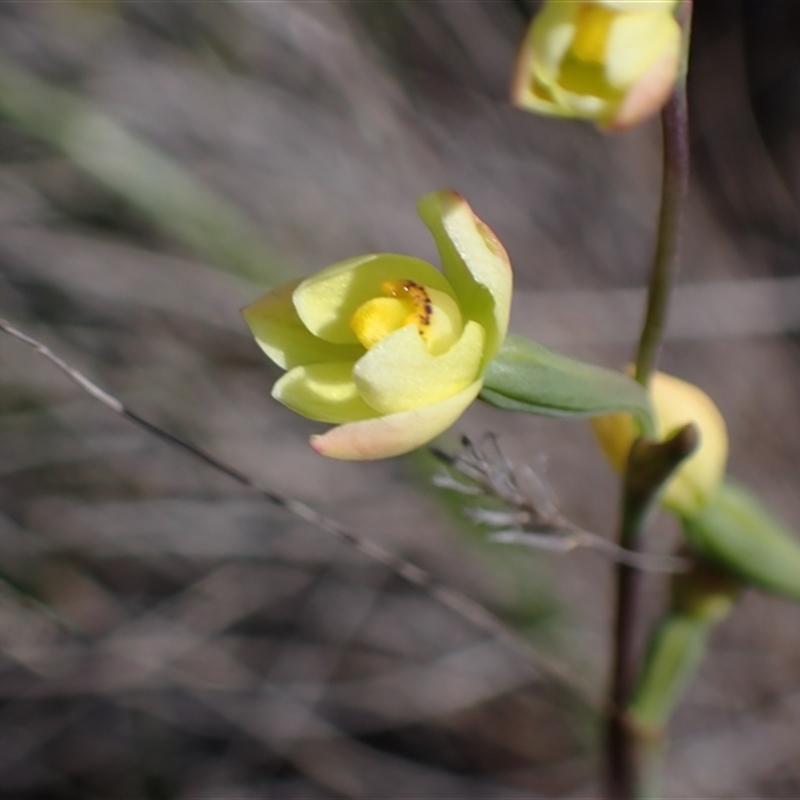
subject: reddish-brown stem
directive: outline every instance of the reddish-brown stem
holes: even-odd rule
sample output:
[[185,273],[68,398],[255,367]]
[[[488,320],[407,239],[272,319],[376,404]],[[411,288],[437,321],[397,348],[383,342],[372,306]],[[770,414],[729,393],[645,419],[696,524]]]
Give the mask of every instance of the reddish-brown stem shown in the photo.
[[[670,297],[678,265],[689,176],[689,142],[686,88],[686,60],[668,105],[662,110],[663,166],[661,201],[656,247],[649,282],[647,307],[635,359],[635,379],[646,386],[655,368],[666,322]],[[608,797],[612,800],[630,800],[642,796],[644,777],[640,774],[638,737],[627,723],[626,713],[637,678],[639,659],[637,639],[642,573],[620,563],[617,569],[616,593],[613,630],[613,650],[606,727],[606,781]],[[642,549],[642,535],[648,515],[632,498],[630,492],[633,464],[631,460],[626,474],[620,535],[620,545],[637,553]],[[684,0],[678,13],[688,53],[692,6],[691,0]]]

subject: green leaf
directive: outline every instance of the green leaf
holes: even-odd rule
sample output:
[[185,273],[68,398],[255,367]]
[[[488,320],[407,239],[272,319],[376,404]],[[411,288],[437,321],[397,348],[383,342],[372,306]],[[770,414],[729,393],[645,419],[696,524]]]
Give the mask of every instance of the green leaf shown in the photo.
[[499,408],[546,416],[569,417],[593,417],[615,412],[631,413],[641,425],[643,435],[655,440],[656,434],[652,408],[647,392],[641,385],[623,373],[589,364],[554,353],[535,343],[518,336],[509,336],[497,355],[487,366],[481,399]]
[[697,514],[682,520],[685,533],[690,545],[709,559],[725,567],[748,583],[771,592],[800,600],[800,540],[775,519],[748,491],[727,480],[720,487],[710,502]]
[[677,613],[670,613],[658,625],[649,644],[642,671],[628,712],[640,726],[659,727],[665,725],[696,671],[705,653],[707,637],[711,624],[704,620]]

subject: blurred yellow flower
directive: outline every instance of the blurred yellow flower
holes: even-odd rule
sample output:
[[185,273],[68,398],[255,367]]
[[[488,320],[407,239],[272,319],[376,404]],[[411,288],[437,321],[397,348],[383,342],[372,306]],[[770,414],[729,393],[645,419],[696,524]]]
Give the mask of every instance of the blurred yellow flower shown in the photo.
[[417,209],[436,240],[444,273],[426,262],[405,255],[375,254],[353,258],[271,291],[242,312],[261,349],[287,373],[275,383],[272,395],[298,414],[338,426],[310,440],[313,448],[322,455],[348,460],[375,459],[399,455],[423,445],[448,428],[476,398],[482,386],[484,369],[505,339],[510,311],[512,276],[509,260],[502,245],[461,196],[449,190],[422,196]]
[[667,100],[678,75],[681,46],[681,29],[673,14],[678,0],[548,0],[533,21],[519,56],[512,88],[512,103],[524,109],[550,115],[588,119],[610,129],[622,129],[636,124],[659,110]]
[[[712,498],[725,474],[728,450],[728,439],[724,419],[709,396],[695,386],[672,376],[656,372],[651,379],[649,389],[656,416],[659,436],[663,439],[676,430],[691,422],[697,426],[701,441],[695,452],[685,460],[667,483],[661,499],[662,504],[679,515],[690,516],[699,510]],[[604,453],[614,468],[621,473],[625,466],[630,448],[639,434],[635,421],[628,414],[611,414],[591,420],[592,428]]]

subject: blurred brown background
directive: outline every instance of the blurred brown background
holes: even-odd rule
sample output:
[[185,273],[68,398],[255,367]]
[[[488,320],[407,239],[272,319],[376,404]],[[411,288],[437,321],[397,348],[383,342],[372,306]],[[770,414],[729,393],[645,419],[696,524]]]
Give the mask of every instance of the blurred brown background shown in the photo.
[[[140,2],[5,2],[0,9],[0,312],[48,344],[143,415],[233,463],[270,488],[311,503],[492,609],[540,654],[580,674],[601,693],[606,669],[611,563],[596,554],[546,555],[485,543],[486,529],[465,519],[459,498],[429,485],[434,463],[424,455],[372,465],[331,463],[314,455],[305,440],[319,426],[295,417],[268,397],[278,373],[258,352],[237,312],[266,286],[359,253],[394,250],[435,260],[435,250],[413,208],[418,195],[447,186],[462,192],[510,250],[518,285],[512,329],[579,357],[618,367],[630,357],[640,316],[659,191],[658,123],[610,138],[583,124],[537,118],[509,108],[505,97],[516,50],[534,4],[504,0],[384,0],[380,2]],[[381,567],[111,414],[17,341],[0,336],[0,792],[15,798],[513,798],[597,795],[597,727],[581,699],[537,665]],[[800,6],[795,2],[697,0],[691,81],[694,168],[685,257],[662,365],[711,392],[731,426],[731,474],[751,485],[781,518],[800,531],[797,332],[800,328]],[[711,653],[674,722],[664,797],[800,798],[800,609],[751,591],[713,637]],[[605,536],[614,532],[616,486],[583,424],[505,415],[476,403],[444,442],[457,451],[459,434],[497,433],[509,459],[534,465],[546,453],[548,479],[570,519]],[[653,547],[667,552],[676,539],[669,520],[661,520]],[[663,598],[663,579],[651,579],[650,612]]]

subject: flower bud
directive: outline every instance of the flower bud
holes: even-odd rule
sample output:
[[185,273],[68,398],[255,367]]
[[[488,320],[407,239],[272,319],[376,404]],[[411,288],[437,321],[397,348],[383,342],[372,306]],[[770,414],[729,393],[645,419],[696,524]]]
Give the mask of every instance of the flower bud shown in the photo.
[[678,0],[548,0],[533,21],[519,56],[512,88],[512,102],[520,108],[544,114],[593,120],[605,128],[622,129],[634,125],[660,110],[670,95],[680,68],[682,33],[673,13]]
[[[649,389],[656,416],[659,438],[663,438],[688,423],[694,423],[700,434],[700,443],[694,453],[684,461],[666,485],[661,500],[664,506],[683,516],[694,514],[712,498],[724,476],[727,461],[728,441],[725,423],[718,409],[707,395],[697,387],[679,379],[662,373],[655,373],[650,381]],[[621,473],[625,467],[630,449],[640,432],[629,414],[612,414],[591,419],[593,430],[604,453],[614,468]]]

